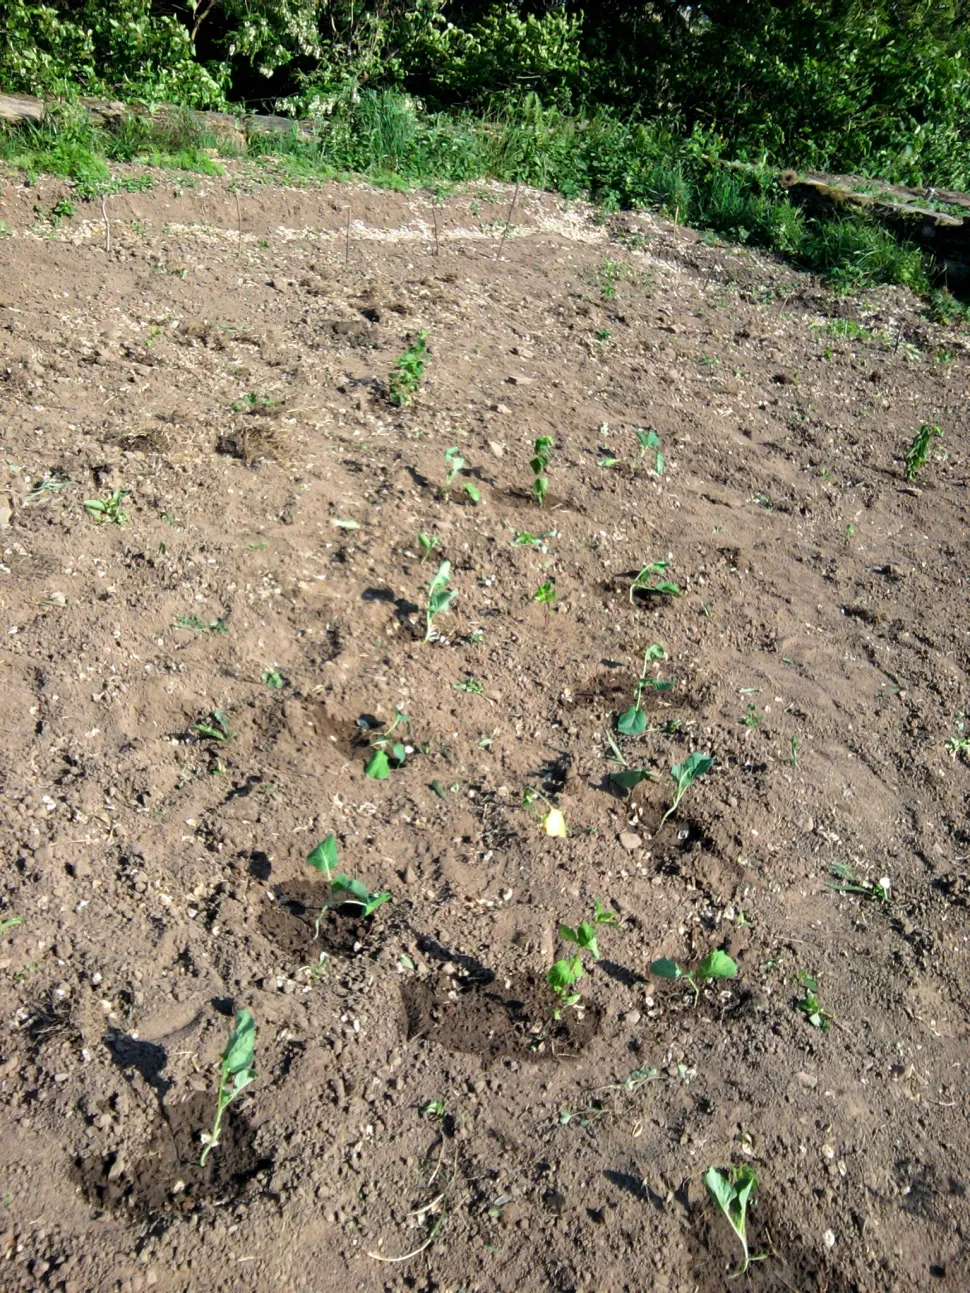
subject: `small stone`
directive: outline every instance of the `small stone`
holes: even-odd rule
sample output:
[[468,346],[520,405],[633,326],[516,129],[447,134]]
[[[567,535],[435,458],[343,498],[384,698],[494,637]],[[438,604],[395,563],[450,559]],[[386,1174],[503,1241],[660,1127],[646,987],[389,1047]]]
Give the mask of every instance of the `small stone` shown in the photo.
[[408,863],[402,875],[403,882],[408,885],[413,885],[417,883],[418,879],[417,873],[413,866]]
[[641,1014],[639,1010],[634,1010],[627,1012],[624,1016],[624,1022],[629,1025],[635,1025],[640,1022]]
[[493,407],[493,411],[499,414],[511,414],[511,408],[505,404],[500,402],[495,404]]
[[642,838],[633,832],[625,831],[619,835],[619,842],[624,849],[630,852],[637,851],[642,845]]
[[504,454],[504,446],[500,443],[496,441],[489,441],[489,449],[496,458],[501,459]]
[[797,1079],[800,1085],[812,1090],[816,1088],[818,1082],[817,1078],[810,1074],[800,1071],[797,1075]]
[[524,386],[532,384],[533,379],[529,377],[518,375],[512,375],[507,379],[510,384],[518,386]]

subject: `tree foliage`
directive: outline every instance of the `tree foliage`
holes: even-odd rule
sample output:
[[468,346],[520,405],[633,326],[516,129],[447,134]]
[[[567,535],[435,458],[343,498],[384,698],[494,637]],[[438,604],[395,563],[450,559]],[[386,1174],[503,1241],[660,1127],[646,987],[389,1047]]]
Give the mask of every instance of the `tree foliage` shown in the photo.
[[542,113],[551,108],[578,116],[606,108],[638,121],[668,121],[683,138],[697,127],[741,159],[851,171],[864,169],[907,182],[970,185],[970,0],[704,0],[700,5],[671,0],[333,0],[22,0],[7,0],[0,14],[0,81],[5,89],[60,96],[76,91],[203,107],[242,104],[325,118],[365,89],[404,91],[434,109],[495,113],[530,96],[532,119],[541,131]]

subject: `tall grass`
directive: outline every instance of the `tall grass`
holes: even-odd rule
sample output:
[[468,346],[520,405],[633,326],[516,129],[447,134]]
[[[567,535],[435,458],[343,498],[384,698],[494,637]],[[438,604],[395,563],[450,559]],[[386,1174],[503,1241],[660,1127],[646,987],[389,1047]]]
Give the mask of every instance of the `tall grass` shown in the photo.
[[[808,218],[793,204],[766,168],[731,169],[717,164],[722,141],[713,134],[685,133],[672,121],[630,123],[607,111],[583,121],[542,106],[535,95],[499,107],[485,118],[461,112],[427,113],[417,101],[400,93],[366,91],[337,103],[306,132],[250,133],[246,152],[251,158],[274,156],[285,174],[295,177],[363,176],[385,185],[435,187],[483,178],[524,182],[571,197],[586,196],[610,209],[652,208],[695,228],[712,230],[730,240],[777,252],[844,288],[896,282],[923,292],[930,289],[922,254],[864,217]],[[106,161],[140,161],[212,171],[211,151],[221,146],[192,113],[130,119],[117,133],[97,129],[81,114],[66,109],[39,127],[22,127],[0,134],[0,158],[30,172],[47,172],[73,179],[83,193],[107,177]]]

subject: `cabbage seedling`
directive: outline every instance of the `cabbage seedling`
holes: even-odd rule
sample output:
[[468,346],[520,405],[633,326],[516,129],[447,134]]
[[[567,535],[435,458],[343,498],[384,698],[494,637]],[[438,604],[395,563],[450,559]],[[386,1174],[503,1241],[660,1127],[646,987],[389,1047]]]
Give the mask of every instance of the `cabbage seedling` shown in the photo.
[[648,594],[664,595],[677,597],[681,595],[681,590],[678,584],[664,580],[655,583],[658,576],[662,576],[669,566],[670,562],[663,560],[646,563],[640,570],[630,585],[629,596],[631,605],[634,601],[634,594],[639,591]]
[[730,1169],[725,1173],[711,1167],[702,1180],[741,1242],[743,1250],[743,1265],[734,1275],[739,1276],[746,1272],[751,1262],[764,1260],[768,1254],[760,1254],[753,1257],[749,1255],[746,1231],[747,1210],[757,1186],[756,1174],[750,1166],[744,1164]]
[[638,427],[634,429],[639,446],[641,459],[647,458],[649,454],[653,454],[654,460],[653,471],[658,476],[662,475],[666,468],[666,460],[660,449],[661,439],[658,433],[652,428],[643,429]]
[[831,868],[831,874],[843,883],[836,884],[827,883],[827,887],[838,892],[853,893],[872,898],[884,903],[889,901],[892,884],[890,877],[885,876],[877,881],[869,882],[856,875],[851,867],[843,863],[836,863]]
[[535,440],[533,450],[534,455],[530,462],[530,466],[534,476],[532,487],[532,493],[537,505],[541,508],[547,495],[549,483],[545,473],[549,467],[551,451],[555,447],[553,438],[543,435]]
[[228,716],[220,709],[213,709],[208,716],[194,725],[194,730],[197,735],[205,739],[213,740],[221,743],[227,741],[236,734],[230,730]]
[[256,1035],[255,1022],[250,1011],[243,1009],[236,1014],[226,1048],[221,1056],[220,1075],[216,1115],[212,1130],[207,1139],[200,1159],[200,1166],[204,1166],[208,1155],[212,1149],[219,1145],[223,1118],[230,1104],[256,1076],[253,1064]]
[[622,734],[628,736],[640,736],[647,728],[647,719],[642,707],[642,697],[645,690],[649,687],[658,692],[668,691],[675,685],[673,681],[662,682],[649,676],[647,670],[648,662],[664,659],[664,648],[656,643],[645,649],[641,674],[636,687],[634,705],[620,715],[617,721],[617,730]]
[[687,757],[682,763],[672,766],[670,772],[675,784],[674,798],[671,805],[661,819],[659,826],[662,827],[666,821],[677,809],[684,795],[695,780],[709,771],[714,761],[712,757],[695,752]]
[[557,530],[550,530],[537,535],[527,531],[514,531],[513,544],[517,546],[524,546],[536,548],[544,553],[548,551],[546,540],[560,537]]
[[428,357],[427,342],[428,332],[422,331],[417,334],[414,341],[396,361],[389,381],[388,394],[391,403],[399,407],[411,404],[414,395],[419,388],[424,375],[424,370]]
[[567,839],[567,826],[563,813],[557,808],[539,791],[527,785],[523,794],[523,807],[530,807],[540,800],[545,804],[546,810],[540,818],[540,825],[548,836]]
[[439,566],[429,585],[429,593],[426,611],[426,628],[425,643],[433,640],[438,636],[434,626],[434,621],[437,616],[449,610],[452,602],[457,594],[448,588],[451,575],[451,562],[445,559]]
[[938,425],[922,424],[907,451],[905,458],[905,477],[908,482],[915,481],[919,472],[926,464],[933,439],[943,436],[941,429]]
[[815,977],[802,971],[797,975],[797,980],[804,990],[804,996],[794,1002],[797,1009],[804,1013],[812,1026],[822,1031],[828,1031],[833,1017],[821,1004],[817,996],[818,985]]
[[562,924],[559,928],[560,937],[566,942],[575,944],[578,949],[577,954],[557,960],[546,974],[547,983],[559,1001],[552,1007],[551,1014],[554,1019],[561,1018],[562,1010],[579,1002],[582,995],[572,989],[583,973],[582,952],[587,951],[597,960],[600,956],[597,941],[597,925],[616,925],[616,915],[594,898],[594,914],[592,922],[583,922],[575,928]]
[[733,959],[721,950],[717,949],[708,954],[693,971],[686,969],[674,960],[663,958],[653,961],[650,967],[651,972],[658,977],[675,980],[684,979],[693,990],[695,1006],[700,994],[700,987],[707,982],[717,979],[731,979],[737,977],[738,968]]
[[574,943],[582,950],[589,951],[595,960],[600,958],[597,941],[596,928],[600,924],[617,925],[616,916],[611,910],[602,905],[598,899],[594,897],[594,914],[592,922],[583,922],[575,928],[562,924],[559,928],[559,934],[565,941]]
[[552,581],[548,580],[538,587],[532,595],[532,600],[538,604],[547,606],[551,615],[557,599],[557,595],[555,587]]
[[108,523],[122,526],[128,523],[131,515],[122,507],[123,500],[129,495],[130,491],[118,488],[106,499],[92,499],[84,501],[84,509],[100,524]]
[[[441,493],[445,496],[450,492],[457,477],[467,464],[458,447],[452,447],[444,450],[445,480]],[[462,487],[473,502],[477,504],[480,500],[480,492],[475,485],[470,482],[462,482]]]
[[577,1005],[581,998],[581,994],[572,990],[575,984],[583,974],[582,958],[579,954],[557,960],[547,972],[546,977],[548,985],[559,1001],[551,1009],[552,1018],[561,1019],[563,1009]]
[[421,564],[425,563],[433,551],[440,546],[442,540],[437,536],[431,536],[424,532],[420,532],[418,536],[418,542],[422,554],[421,559]]
[[365,767],[365,775],[373,779],[382,780],[388,779],[392,769],[400,768],[406,761],[408,750],[404,744],[399,742],[391,743],[389,738],[399,724],[408,724],[409,716],[395,706],[395,716],[386,731],[371,742],[372,754]]
[[349,905],[361,907],[363,918],[368,918],[382,905],[391,900],[391,895],[387,890],[372,894],[361,881],[348,877],[344,872],[334,872],[338,862],[338,852],[335,836],[331,833],[313,849],[306,859],[309,865],[324,876],[330,887],[329,893],[315,920],[315,936],[319,936],[319,927],[328,909]]

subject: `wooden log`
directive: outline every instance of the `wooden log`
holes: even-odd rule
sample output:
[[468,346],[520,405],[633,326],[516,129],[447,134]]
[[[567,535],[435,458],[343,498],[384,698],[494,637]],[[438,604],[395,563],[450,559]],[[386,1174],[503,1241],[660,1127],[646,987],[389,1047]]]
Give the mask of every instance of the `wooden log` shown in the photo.
[[45,113],[45,106],[42,100],[33,96],[19,95],[11,95],[0,93],[0,121],[10,126],[25,124],[38,124],[43,120]]

